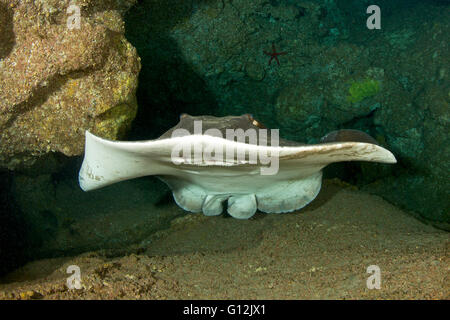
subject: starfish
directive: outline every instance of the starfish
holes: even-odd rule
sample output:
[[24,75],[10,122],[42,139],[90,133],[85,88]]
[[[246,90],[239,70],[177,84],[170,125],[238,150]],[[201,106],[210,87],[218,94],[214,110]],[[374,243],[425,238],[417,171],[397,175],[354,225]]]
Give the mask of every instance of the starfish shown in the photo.
[[279,55],[284,55],[288,53],[286,52],[276,52],[276,49],[274,44],[272,44],[272,52],[270,52],[264,51],[265,54],[271,56],[271,57],[268,63],[270,65],[272,60],[275,59],[277,62],[279,66],[280,64],[278,58]]

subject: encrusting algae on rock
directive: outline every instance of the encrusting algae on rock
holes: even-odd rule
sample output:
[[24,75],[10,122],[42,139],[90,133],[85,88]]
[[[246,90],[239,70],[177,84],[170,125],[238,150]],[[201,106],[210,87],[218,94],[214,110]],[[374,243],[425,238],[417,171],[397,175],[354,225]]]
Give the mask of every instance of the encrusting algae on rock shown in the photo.
[[[124,37],[125,29],[121,15],[135,1],[122,1],[106,11],[102,2],[80,1],[12,1],[0,0],[0,18],[13,27],[5,29],[14,40],[14,44],[8,52],[2,53],[0,67],[0,167],[12,169],[30,166],[40,157],[51,152],[60,152],[68,156],[80,155],[83,151],[85,130],[90,130],[105,138],[116,139],[125,133],[136,115],[137,105],[135,94],[141,65],[136,50]],[[81,11],[80,28],[71,29],[67,27],[68,5],[79,5]]]

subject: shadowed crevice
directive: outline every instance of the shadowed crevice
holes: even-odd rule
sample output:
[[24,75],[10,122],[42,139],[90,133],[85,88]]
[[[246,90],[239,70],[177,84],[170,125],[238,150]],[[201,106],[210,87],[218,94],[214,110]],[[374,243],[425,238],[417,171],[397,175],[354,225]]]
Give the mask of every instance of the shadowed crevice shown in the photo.
[[16,37],[13,30],[13,13],[12,9],[5,4],[0,2],[0,23],[1,21],[0,28],[0,60],[8,56],[12,50],[16,42],[15,39]]

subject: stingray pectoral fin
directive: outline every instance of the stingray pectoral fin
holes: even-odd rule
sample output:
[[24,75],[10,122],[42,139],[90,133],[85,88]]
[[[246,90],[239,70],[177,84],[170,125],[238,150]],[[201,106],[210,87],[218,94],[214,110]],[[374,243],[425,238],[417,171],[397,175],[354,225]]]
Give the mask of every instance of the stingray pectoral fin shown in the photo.
[[161,152],[157,152],[163,147],[160,143],[142,142],[122,142],[103,139],[92,134],[86,131],[85,140],[85,153],[83,162],[79,174],[79,182],[80,186],[84,191],[88,191],[100,188],[120,181],[158,173],[164,172],[164,165],[161,165]]
[[173,197],[178,206],[187,211],[195,213],[201,212],[204,203],[207,197],[205,190],[198,185],[189,182],[178,178],[174,176],[158,176],[158,178],[167,184],[172,191]]
[[320,170],[302,179],[294,180],[281,180],[259,191],[256,195],[258,207],[259,210],[266,213],[283,213],[301,209],[315,199],[321,189],[322,171]]
[[231,196],[228,200],[228,206],[227,210],[230,215],[235,218],[240,219],[247,219],[251,217],[256,213],[257,207],[256,198],[254,194],[249,194],[247,195],[235,195]]
[[205,199],[205,200],[202,206],[202,211],[204,215],[209,216],[213,216],[221,214],[223,210],[223,202],[229,198],[229,195],[208,195]]
[[334,143],[328,143],[304,146],[300,147],[286,147],[281,149],[279,153],[280,161],[295,161],[302,165],[307,165],[312,164],[325,166],[330,163],[345,161],[365,161],[385,163],[396,163],[396,159],[390,151],[380,146],[371,143],[355,142],[336,142]]
[[256,195],[259,210],[268,213],[278,213],[294,211],[305,206],[313,200],[319,192],[321,187],[322,173],[322,168],[331,163],[343,161],[366,161],[386,163],[395,163],[396,159],[391,152],[377,145],[371,143],[357,142],[336,142],[334,143],[328,143],[296,147],[284,147],[279,150],[280,167],[279,173],[285,175],[285,179],[274,179],[273,183],[259,190]]
[[206,197],[206,195],[201,192],[199,187],[198,189],[193,185],[189,187],[179,188],[173,189],[173,195],[174,199],[178,206],[189,212],[197,213],[202,211],[202,207]]

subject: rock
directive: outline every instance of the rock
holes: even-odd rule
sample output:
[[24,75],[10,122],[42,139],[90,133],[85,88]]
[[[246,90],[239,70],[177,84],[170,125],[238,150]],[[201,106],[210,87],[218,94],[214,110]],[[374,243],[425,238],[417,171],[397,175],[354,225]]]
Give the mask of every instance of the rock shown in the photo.
[[[393,44],[381,46],[377,54],[380,61],[384,61],[384,68],[390,76],[386,92],[382,100],[382,107],[374,115],[374,123],[386,138],[386,142],[399,160],[399,166],[391,177],[370,184],[365,188],[383,196],[394,203],[413,212],[421,219],[448,230],[450,226],[450,211],[449,200],[450,180],[448,179],[450,151],[450,138],[448,134],[450,122],[450,97],[448,76],[446,71],[448,62],[449,46],[445,36],[450,29],[449,23],[437,6],[421,6],[402,11],[402,24],[396,19],[391,27],[393,35],[385,35]],[[424,25],[420,33],[414,33],[414,37],[407,36],[416,28],[407,28],[403,26],[413,26],[416,22]],[[428,18],[426,22],[419,20],[425,13]]]
[[[2,31],[2,37],[8,40],[9,45],[2,47],[0,66],[0,166],[12,169],[31,166],[39,157],[52,152],[59,152],[69,156],[82,154],[84,145],[84,131],[88,130],[114,140],[124,134],[135,116],[137,108],[135,93],[140,65],[140,61],[135,49],[124,37],[124,25],[120,14],[135,1],[122,1],[115,5],[110,1],[98,3],[91,1],[30,1],[12,1],[0,0],[0,13],[2,21],[6,20],[6,29]],[[66,11],[70,4],[79,5],[81,12],[80,29],[68,29],[67,20],[70,15]]]
[[[282,134],[290,138],[304,141],[304,137],[309,137],[308,143],[317,143],[321,137],[331,131],[345,126],[356,119],[368,117],[374,111],[380,107],[383,90],[384,76],[383,69],[369,68],[363,63],[352,66],[353,72],[349,75],[347,69],[356,60],[365,58],[365,53],[357,47],[340,45],[335,47],[320,59],[323,66],[319,72],[313,74],[308,78],[285,87],[279,91],[275,104],[275,114]],[[341,60],[341,65],[335,62]]]
[[43,295],[38,292],[31,290],[27,290],[29,291],[24,291],[19,294],[21,300],[32,300],[39,299],[43,297]]

